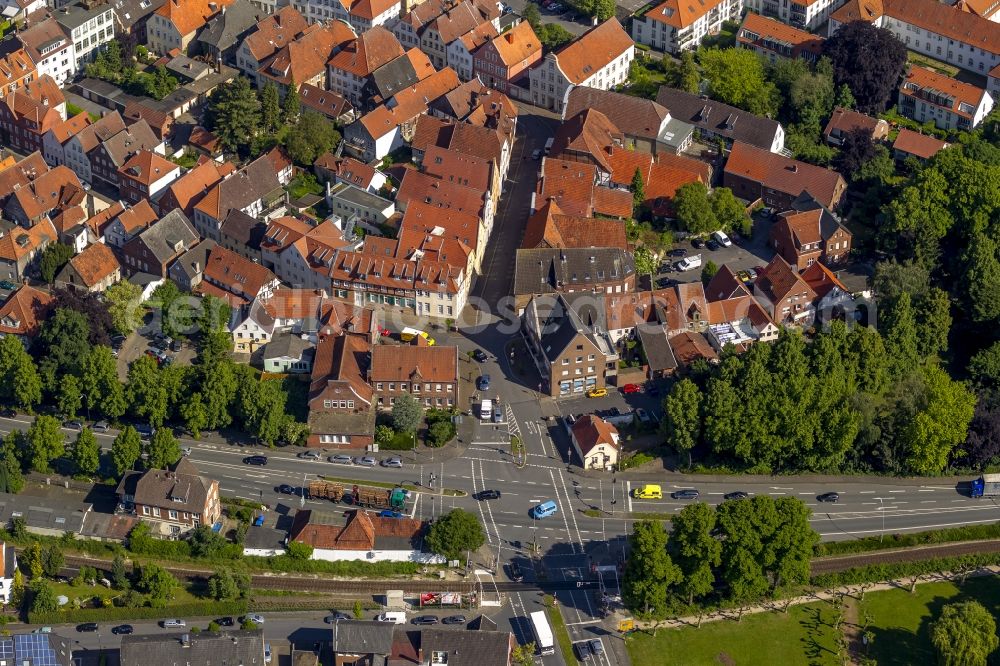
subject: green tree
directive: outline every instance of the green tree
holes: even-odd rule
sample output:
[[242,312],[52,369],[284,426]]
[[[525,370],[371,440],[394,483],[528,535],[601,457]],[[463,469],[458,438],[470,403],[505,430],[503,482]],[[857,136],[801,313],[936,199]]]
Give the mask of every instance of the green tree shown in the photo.
[[469,551],[477,551],[485,541],[485,535],[479,520],[471,513],[456,507],[433,522],[427,534],[426,544],[432,552],[439,554],[450,560],[461,559]]
[[686,598],[689,605],[693,604],[695,599],[706,596],[713,591],[715,580],[714,569],[720,565],[721,557],[721,543],[714,535],[716,524],[716,514],[714,508],[702,502],[685,506],[674,518],[668,541],[668,549],[672,559],[683,575],[677,591]]
[[142,292],[141,287],[125,279],[109,287],[104,293],[104,298],[107,304],[113,326],[116,331],[123,335],[128,335],[134,332],[141,325],[143,317],[143,310],[141,298]]
[[990,346],[976,353],[970,360],[967,371],[975,385],[981,389],[995,389],[1000,387],[1000,342],[995,342]]
[[21,568],[27,571],[33,580],[41,578],[44,571],[44,563],[43,552],[40,543],[36,541],[32,541],[27,548],[20,553],[19,560]]
[[142,453],[142,446],[141,439],[136,429],[130,425],[126,425],[113,441],[111,449],[111,457],[117,476],[122,476],[126,472],[132,469]]
[[962,263],[965,267],[964,289],[968,311],[975,322],[995,322],[1000,316],[1000,261],[997,254],[998,247],[995,241],[987,234],[978,234],[969,244],[965,252]]
[[363,609],[360,600],[355,600],[352,611],[354,617],[359,620],[363,618]]
[[53,313],[42,325],[39,334],[39,369],[42,375],[45,389],[52,392],[56,390],[61,379],[65,374],[81,375],[84,360],[88,357],[91,347],[89,340],[91,330],[86,316],[78,311],[63,307],[57,307]]
[[282,125],[282,114],[278,91],[276,86],[272,81],[267,81],[262,89],[260,93],[261,105],[261,125],[264,132],[274,134]]
[[125,589],[129,584],[129,580],[128,573],[124,559],[120,554],[116,554],[112,562],[111,570],[109,579],[114,589],[119,590]]
[[544,48],[549,51],[556,50],[574,40],[574,35],[561,25],[557,23],[549,23],[541,26],[536,32],[537,35]]
[[224,537],[212,530],[210,526],[201,524],[192,531],[189,541],[192,556],[204,558],[218,558],[223,556],[227,545],[227,541]]
[[709,199],[707,187],[699,181],[683,184],[675,193],[673,202],[676,219],[684,230],[696,234],[710,233],[718,228],[718,223]]
[[642,520],[633,523],[633,532],[629,537],[630,553],[622,579],[622,595],[626,607],[643,617],[652,618],[663,617],[667,611],[669,591],[671,587],[681,582],[681,570],[672,561],[667,552],[667,535],[659,521]]
[[290,541],[287,545],[287,554],[290,558],[298,560],[311,560],[314,550],[311,545],[295,541]]
[[293,77],[289,83],[282,105],[282,111],[284,123],[294,123],[299,119],[300,113],[300,103],[298,87]]
[[931,642],[937,654],[939,666],[986,666],[992,655],[1000,644],[996,631],[996,623],[991,613],[978,601],[966,601],[945,605],[942,609],[940,617],[931,624]]
[[384,446],[392,442],[395,434],[391,427],[384,425],[377,425],[375,429],[375,440],[380,446]]
[[448,421],[437,421],[430,426],[428,430],[429,439],[433,446],[442,446],[450,440],[454,436],[455,430],[453,425]]
[[15,372],[23,356],[27,354],[23,345],[17,336],[0,336],[0,397],[5,401],[12,401],[14,397],[13,385]]
[[644,179],[641,171],[637,166],[632,178],[630,189],[633,195],[633,207],[638,208],[642,206],[645,200],[645,190]]
[[13,378],[14,398],[19,407],[27,411],[31,411],[41,402],[42,394],[42,382],[33,359],[25,353],[20,359],[15,369]]
[[65,563],[65,559],[62,552],[57,544],[53,544],[44,550],[42,558],[43,570],[45,575],[51,578],[57,577],[60,573]]
[[537,6],[532,3],[527,3],[522,13],[522,17],[532,28],[537,35],[542,26],[541,19],[542,19],[540,11]]
[[403,394],[395,399],[391,410],[393,427],[398,432],[404,432],[411,433],[415,432],[423,417],[423,408],[417,400],[409,394]]
[[708,83],[711,97],[756,114],[772,117],[776,115],[779,95],[775,85],[767,80],[764,60],[755,52],[744,49],[724,49],[712,48],[700,52],[699,59],[704,76]]
[[935,474],[944,470],[955,447],[965,441],[974,412],[976,398],[962,383],[953,381],[938,365],[929,364],[922,367],[922,375],[926,393],[920,409],[901,432],[901,443],[907,452],[907,464],[917,474]]
[[773,533],[766,542],[764,561],[769,572],[774,590],[787,586],[805,585],[809,582],[810,572],[810,562],[815,546],[819,541],[819,536],[812,528],[810,524],[811,511],[802,501],[791,497],[780,497],[773,501],[778,516]]
[[658,268],[656,258],[647,247],[641,246],[634,249],[633,258],[637,275],[654,275],[658,272]]
[[284,146],[292,160],[298,164],[305,166],[311,166],[319,156],[334,149],[341,140],[341,136],[330,121],[320,114],[313,111],[308,110],[301,114],[297,123],[290,126],[285,136]]
[[49,462],[64,455],[65,447],[60,423],[56,418],[42,414],[36,418],[27,431],[25,442],[27,449],[26,459],[31,469],[38,472],[50,472]]
[[63,378],[60,384],[57,400],[57,408],[62,415],[68,418],[75,418],[82,406],[82,397],[79,380],[75,375],[68,375]]
[[97,473],[100,466],[100,447],[94,434],[90,428],[86,427],[81,430],[76,439],[73,450],[73,457],[76,469],[79,474],[87,476],[92,476]]
[[823,43],[823,55],[830,59],[835,82],[837,86],[847,85],[856,99],[858,110],[873,115],[883,112],[894,94],[907,60],[907,48],[887,29],[878,27],[865,21],[854,21]]
[[751,498],[736,502],[725,502],[718,507],[717,516],[722,545],[720,574],[723,582],[728,586],[730,599],[740,604],[752,603],[762,598],[769,588],[769,582],[764,567],[764,556],[765,542],[772,533],[777,516],[774,510],[773,497],[762,495],[757,495]]
[[599,22],[603,22],[615,16],[616,8],[616,4],[614,0],[596,0],[595,5],[595,11],[594,15]]
[[178,584],[173,575],[158,565],[151,563],[146,563],[139,568],[136,584],[137,590],[150,596],[153,606],[162,606],[172,595]]
[[719,267],[711,260],[707,260],[702,267],[701,277],[702,281],[706,284],[718,273]]
[[929,358],[937,356],[947,351],[948,347],[948,335],[952,326],[951,305],[948,293],[938,287],[931,287],[916,304],[916,316],[919,328],[918,353],[923,357]]
[[123,387],[118,378],[116,360],[109,347],[101,345],[95,347],[88,353],[83,366],[82,383],[82,392],[88,412],[93,409],[112,419],[116,419],[124,414],[126,409],[126,404]]
[[834,103],[835,107],[839,107],[850,110],[855,109],[857,105],[854,97],[851,92],[850,87],[846,84],[841,84],[836,91]]
[[903,292],[891,308],[882,307],[882,312],[888,310],[881,320],[885,322],[884,337],[886,350],[889,354],[890,361],[897,377],[910,371],[918,365],[919,359],[917,329],[910,294]]
[[674,385],[670,393],[663,401],[664,417],[662,424],[663,433],[666,437],[666,444],[672,448],[679,454],[687,453],[689,469],[692,464],[691,451],[699,443],[701,436],[702,417],[700,409],[703,398],[699,386],[689,379],[684,379]]
[[38,579],[32,581],[30,585],[31,597],[31,601],[30,605],[32,613],[50,613],[58,610],[58,599],[51,585],[46,581]]
[[22,608],[25,600],[25,585],[24,576],[20,569],[15,569],[12,582],[11,591],[11,598],[10,603],[15,608]]
[[727,231],[736,231],[746,236],[750,235],[752,221],[744,206],[735,196],[729,188],[720,187],[714,189],[709,197],[717,228]]
[[683,50],[678,60],[664,56],[665,81],[668,86],[679,89],[690,94],[696,94],[700,91],[701,71],[694,56],[694,52],[689,50]]
[[58,242],[49,244],[43,251],[39,264],[39,272],[42,280],[49,284],[53,283],[57,274],[70,260],[74,255],[74,250],[72,246]]
[[217,600],[230,600],[239,597],[239,590],[231,571],[227,569],[222,569],[217,571],[209,578],[208,585],[208,591],[210,596]]
[[181,456],[180,446],[169,428],[164,427],[157,429],[153,435],[147,448],[147,466],[151,469],[164,469],[180,460]]
[[[23,490],[25,483],[22,471],[21,462],[18,457],[18,451],[23,448],[24,433],[17,431],[13,431],[5,436],[0,447],[0,492],[16,494]],[[10,532],[14,532],[13,527]]]
[[185,426],[196,440],[200,438],[201,431],[207,426],[207,412],[200,392],[195,392],[190,395],[188,400],[180,406],[180,414],[184,421]]
[[511,660],[514,666],[534,666],[535,662],[536,645],[533,641],[523,645],[519,644],[513,649],[511,656]]
[[155,359],[144,354],[131,363],[127,375],[126,394],[128,403],[136,417],[147,420],[154,427],[160,427],[166,419],[169,411],[169,398],[166,387],[161,380],[161,371]]
[[261,116],[261,103],[246,77],[238,76],[232,82],[219,86],[213,93],[209,101],[207,117],[209,127],[228,151],[247,154],[250,146],[260,131]]

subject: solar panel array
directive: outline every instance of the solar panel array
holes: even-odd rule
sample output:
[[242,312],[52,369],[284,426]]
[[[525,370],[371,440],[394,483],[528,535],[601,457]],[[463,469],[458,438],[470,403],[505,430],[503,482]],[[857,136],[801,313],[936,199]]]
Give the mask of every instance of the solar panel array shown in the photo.
[[49,636],[42,634],[20,634],[13,637],[14,651],[17,663],[22,665],[26,663],[30,666],[60,666],[56,653],[50,645]]

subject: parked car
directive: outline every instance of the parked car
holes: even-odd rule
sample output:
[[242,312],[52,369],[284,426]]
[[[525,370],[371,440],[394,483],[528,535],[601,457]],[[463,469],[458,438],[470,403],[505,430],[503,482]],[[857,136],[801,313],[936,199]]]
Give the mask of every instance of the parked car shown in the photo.
[[108,421],[103,421],[96,422],[92,427],[93,432],[108,432],[110,427]]
[[478,362],[482,363],[488,361],[488,356],[484,351],[480,349],[473,350],[473,358]]
[[79,431],[83,429],[83,423],[77,420],[72,420],[64,423],[63,426],[65,428]]
[[700,249],[704,247],[704,241],[696,238],[692,240],[692,246],[696,249]]
[[534,149],[531,154],[531,158],[536,161],[540,159],[542,153],[542,149]]
[[377,461],[374,457],[368,456],[362,456],[354,459],[354,464],[361,466],[373,467],[377,465]]
[[712,234],[714,240],[724,247],[730,247],[732,244],[732,242],[725,232],[718,230]]
[[17,414],[16,410],[9,408],[5,408],[0,411],[0,417],[7,418],[16,418]]
[[335,464],[350,465],[354,464],[353,458],[349,455],[343,454],[339,454],[328,457],[328,461]]
[[493,423],[502,423],[504,416],[504,411],[500,409],[498,404],[496,409],[493,410],[492,415],[492,419]]
[[606,388],[593,388],[586,392],[587,397],[592,398],[598,398],[607,396],[608,393]]
[[184,447],[181,449],[182,455],[182,456],[187,457],[191,455],[193,451],[192,447]]
[[324,622],[328,624],[333,624],[339,620],[342,621],[349,621],[354,619],[353,616],[343,612],[335,612],[332,614],[324,617]]
[[598,657],[604,654],[604,647],[602,642],[600,638],[595,638],[589,640],[589,647],[596,657]]
[[183,344],[181,340],[173,340],[169,347],[171,351],[175,352],[179,352],[183,349]]
[[481,501],[497,499],[500,499],[501,495],[501,491],[494,489],[486,489],[479,492],[475,495],[475,499]]
[[322,456],[318,451],[304,451],[297,454],[297,458],[308,460],[320,460]]
[[112,628],[112,633],[116,635],[130,635],[134,633],[134,629],[132,625],[128,624],[122,624]]
[[820,502],[824,502],[835,503],[839,502],[839,494],[836,492],[830,492],[819,495],[816,499]]
[[255,613],[249,613],[244,616],[240,618],[241,623],[249,621],[257,625],[265,624],[265,620],[262,615]]
[[248,465],[267,466],[267,457],[262,455],[254,455],[243,458],[243,463]]
[[288,484],[280,484],[277,488],[277,492],[281,494],[289,495],[293,495],[297,492],[294,487]]
[[443,624],[450,625],[465,624],[467,620],[466,616],[462,615],[454,615],[445,617],[442,621]]
[[742,282],[746,283],[750,282],[750,276],[748,271],[742,270],[737,273],[737,278]]
[[97,623],[92,622],[88,622],[77,625],[76,630],[79,632],[95,632],[99,629]]
[[116,335],[112,337],[111,336],[110,341],[113,348],[120,348],[125,342],[127,338],[123,335]]
[[484,374],[479,377],[476,382],[477,390],[481,391],[485,391],[489,390],[490,386],[490,375]]
[[385,518],[400,518],[404,517],[402,513],[397,511],[387,509],[380,511],[378,515]]
[[166,619],[160,622],[161,627],[168,629],[173,628],[182,628],[186,627],[186,622],[181,619]]
[[707,241],[705,245],[708,250],[713,251],[717,250],[722,246],[718,242],[713,239]]
[[724,495],[724,500],[738,500],[745,499],[749,496],[747,492],[741,491],[734,491]]
[[588,660],[592,653],[590,647],[589,642],[585,641],[581,641],[573,644],[574,651],[578,660],[580,661],[584,661]]
[[440,621],[436,616],[430,615],[423,615],[415,617],[411,620],[412,624],[419,625],[432,625],[436,624]]
[[9,290],[15,290],[18,286],[13,282],[6,280],[2,280],[4,281],[0,281],[0,289]]
[[234,626],[235,622],[233,616],[225,616],[227,617],[222,617],[216,620],[216,623],[222,626],[226,627],[230,627]]
[[757,279],[758,273],[755,269],[751,268],[746,271],[750,282],[751,282]]
[[699,491],[695,489],[683,489],[671,493],[671,498],[677,500],[675,499],[692,500],[697,499],[700,495]]
[[625,384],[622,388],[622,392],[625,394],[632,394],[641,393],[642,391],[641,387],[638,384]]
[[669,256],[676,257],[681,257],[685,256],[689,251],[685,248],[675,248],[669,252]]
[[652,418],[646,410],[642,408],[637,408],[635,411],[636,416],[641,423],[650,423],[654,420]]
[[395,456],[381,460],[381,465],[385,467],[396,468],[402,468],[403,464],[401,458]]

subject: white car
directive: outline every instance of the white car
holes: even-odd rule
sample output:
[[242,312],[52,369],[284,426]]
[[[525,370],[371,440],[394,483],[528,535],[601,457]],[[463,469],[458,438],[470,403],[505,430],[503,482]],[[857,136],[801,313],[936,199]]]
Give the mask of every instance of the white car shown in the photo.
[[722,231],[720,230],[713,233],[712,236],[718,243],[724,247],[732,247],[732,242],[728,236]]
[[249,621],[257,625],[261,625],[265,622],[264,618],[259,614],[253,613],[249,613],[242,618],[241,617],[241,622],[245,622]]
[[350,455],[342,454],[337,455],[329,456],[328,461],[331,463],[337,464],[350,465],[355,464],[353,459]]
[[164,628],[182,628],[186,627],[185,621],[180,619],[166,619],[161,622],[161,626]]

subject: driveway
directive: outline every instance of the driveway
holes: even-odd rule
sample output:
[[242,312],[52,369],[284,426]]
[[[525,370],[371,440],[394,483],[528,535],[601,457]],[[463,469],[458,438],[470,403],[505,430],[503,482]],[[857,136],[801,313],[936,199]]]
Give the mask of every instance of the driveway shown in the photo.
[[[772,222],[759,214],[754,216],[753,234],[750,239],[741,238],[734,241],[731,247],[721,247],[716,250],[710,250],[706,247],[697,250],[689,241],[678,242],[674,247],[688,250],[688,257],[698,254],[702,256],[703,265],[711,260],[719,267],[726,265],[735,272],[758,266],[766,266],[776,254],[772,247],[767,246]],[[682,273],[675,270],[661,272],[656,279],[671,278],[683,283],[698,281],[701,277],[701,269],[693,269]],[[678,258],[670,257],[670,264],[675,264]]]

